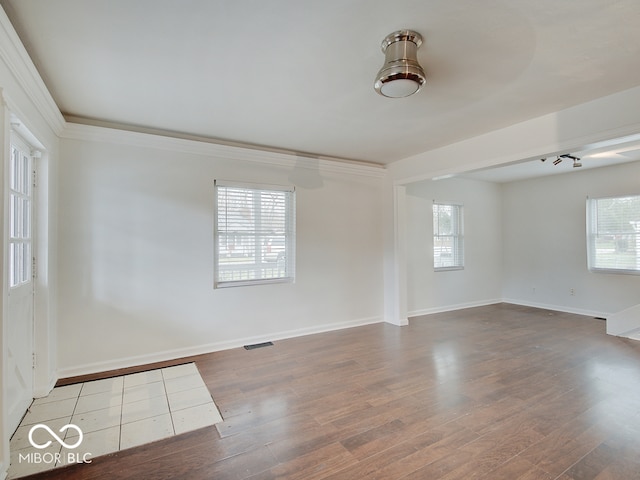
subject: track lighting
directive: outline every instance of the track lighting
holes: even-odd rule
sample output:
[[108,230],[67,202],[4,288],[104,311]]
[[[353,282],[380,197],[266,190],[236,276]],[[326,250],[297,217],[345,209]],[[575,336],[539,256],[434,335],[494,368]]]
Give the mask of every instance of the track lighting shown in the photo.
[[[575,168],[582,167],[581,159],[578,157],[574,156],[570,154],[561,154],[563,155],[558,155],[554,161],[553,162],[554,165],[559,165],[564,159],[568,159],[573,161],[573,167]],[[543,163],[546,159],[547,158],[542,158],[541,160]]]
[[569,159],[573,161],[573,166],[574,168],[581,167],[582,165],[580,162],[580,158],[573,156],[569,154],[562,154],[564,155],[560,155],[558,158],[563,158]]

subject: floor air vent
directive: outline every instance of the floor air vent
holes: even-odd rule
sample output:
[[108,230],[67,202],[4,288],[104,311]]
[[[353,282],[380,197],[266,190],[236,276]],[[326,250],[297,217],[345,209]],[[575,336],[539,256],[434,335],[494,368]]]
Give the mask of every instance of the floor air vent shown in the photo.
[[273,342],[269,341],[270,342],[266,342],[249,345],[245,345],[244,347],[246,350],[250,350],[260,348],[269,346],[273,346]]

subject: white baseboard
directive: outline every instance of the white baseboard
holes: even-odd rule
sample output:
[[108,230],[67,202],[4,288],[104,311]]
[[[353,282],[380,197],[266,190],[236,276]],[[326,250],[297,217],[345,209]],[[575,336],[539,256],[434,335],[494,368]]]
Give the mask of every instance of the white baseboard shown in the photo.
[[485,306],[505,302],[501,299],[492,299],[490,300],[484,300],[452,305],[443,306],[417,310],[408,312],[408,317],[414,317],[458,310],[482,306]]
[[242,338],[223,342],[219,342],[178,349],[169,350],[148,354],[92,363],[60,369],[58,373],[58,378],[65,378],[96,373],[171,360],[235,348],[251,344],[280,340],[324,332],[333,331],[382,322],[380,317],[370,317],[351,321],[328,324],[279,332],[272,334]]
[[607,318],[610,314],[610,313],[598,311],[588,310],[558,305],[547,304],[511,299],[503,299],[502,302],[518,305],[550,310],[574,314],[594,317]]
[[480,301],[436,307],[409,312],[409,317],[414,317],[458,310],[475,307],[490,305],[500,303],[507,303],[511,304],[556,311],[587,316],[606,318],[611,314],[603,312],[581,309],[563,306],[531,302],[513,299],[504,298],[502,299],[496,299]]

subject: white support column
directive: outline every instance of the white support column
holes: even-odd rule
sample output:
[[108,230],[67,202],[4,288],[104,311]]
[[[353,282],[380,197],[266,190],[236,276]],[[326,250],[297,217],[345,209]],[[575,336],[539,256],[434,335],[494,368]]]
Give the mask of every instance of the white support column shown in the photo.
[[390,185],[388,199],[388,206],[386,210],[385,221],[388,231],[393,233],[385,239],[385,322],[399,326],[408,325],[407,308],[407,285],[406,277],[407,273],[406,232],[407,213],[406,208],[406,187],[401,185]]

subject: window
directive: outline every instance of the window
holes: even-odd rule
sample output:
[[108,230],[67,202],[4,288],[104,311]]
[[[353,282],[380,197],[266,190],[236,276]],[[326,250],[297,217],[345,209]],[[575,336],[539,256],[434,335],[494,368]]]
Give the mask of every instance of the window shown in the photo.
[[447,270],[464,269],[464,264],[463,205],[434,203],[433,205],[434,265],[435,270]]
[[640,274],[640,195],[591,199],[587,199],[587,236],[588,266],[589,270],[613,273],[623,273]]
[[32,160],[29,149],[20,138],[14,135],[11,141],[11,157],[9,169],[10,182],[9,189],[10,212],[9,219],[10,228],[9,251],[9,287],[16,287],[29,283],[32,278],[32,168]]
[[295,192],[293,187],[240,184],[215,180],[215,217],[214,226],[215,248],[214,258],[215,264],[215,288],[278,282],[293,282],[295,273]]

